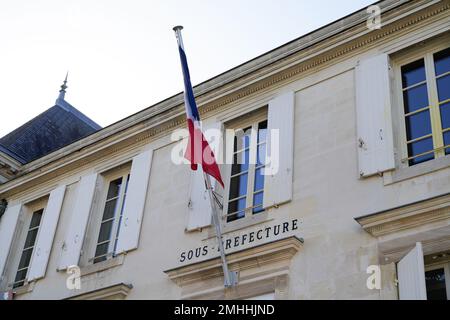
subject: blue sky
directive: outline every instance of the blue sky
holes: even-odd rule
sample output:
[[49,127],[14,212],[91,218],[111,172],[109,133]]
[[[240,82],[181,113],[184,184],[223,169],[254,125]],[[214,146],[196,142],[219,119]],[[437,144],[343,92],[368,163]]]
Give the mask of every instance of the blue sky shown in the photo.
[[171,28],[175,25],[184,25],[183,36],[193,84],[197,84],[285,43],[355,11],[368,6],[374,2],[365,0],[229,0],[225,1],[211,0],[166,0],[162,1],[142,0],[39,0],[0,0],[0,105],[2,117],[1,137],[53,105],[65,74],[69,69],[69,79],[66,100],[102,126],[106,126],[183,90],[181,73],[175,37]]

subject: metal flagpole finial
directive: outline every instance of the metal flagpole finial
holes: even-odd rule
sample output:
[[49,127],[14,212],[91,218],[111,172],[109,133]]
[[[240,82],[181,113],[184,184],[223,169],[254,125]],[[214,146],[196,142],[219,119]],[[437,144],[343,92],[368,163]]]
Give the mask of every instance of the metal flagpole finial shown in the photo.
[[173,29],[175,32],[183,30],[183,26],[179,25],[174,27],[173,28]]

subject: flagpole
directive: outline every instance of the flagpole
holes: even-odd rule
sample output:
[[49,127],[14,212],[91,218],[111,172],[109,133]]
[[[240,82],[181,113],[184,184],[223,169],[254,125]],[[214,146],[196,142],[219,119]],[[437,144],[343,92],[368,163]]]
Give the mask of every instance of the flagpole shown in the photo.
[[[224,287],[232,287],[236,285],[238,281],[237,272],[231,272],[229,271],[224,248],[222,240],[221,223],[221,217],[217,209],[214,198],[213,193],[211,181],[209,175],[203,171],[206,188],[208,192],[210,200],[213,219],[213,223],[215,227],[216,235],[218,243],[220,253],[221,261],[224,277]],[[173,28],[176,35],[177,40],[180,47],[184,50],[184,47],[181,32],[183,28],[182,26],[177,26]],[[187,77],[186,73],[184,76]]]
[[209,175],[203,172],[207,190],[209,195],[211,206],[213,219],[213,223],[215,227],[216,234],[222,263],[222,267],[224,275],[224,287],[234,287],[237,283],[237,273],[229,271],[222,239],[221,225],[220,220],[221,218],[216,206],[214,198],[213,193],[211,182]]

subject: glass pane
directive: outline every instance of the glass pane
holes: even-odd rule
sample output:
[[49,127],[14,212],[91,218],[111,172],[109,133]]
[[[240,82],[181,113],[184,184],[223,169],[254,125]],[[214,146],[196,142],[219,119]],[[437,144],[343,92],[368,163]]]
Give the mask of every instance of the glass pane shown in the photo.
[[20,260],[18,269],[20,269],[28,267],[29,265],[33,250],[31,247],[30,249],[24,250],[22,253],[21,258]]
[[245,216],[245,212],[244,210],[246,206],[246,198],[230,202],[228,208],[228,213],[232,213],[237,212],[236,214],[228,216],[227,219],[228,222],[236,220],[244,217]]
[[28,231],[25,243],[24,248],[28,248],[34,246],[36,238],[38,231],[38,229],[34,229],[29,231]]
[[428,109],[419,113],[408,116],[405,119],[406,123],[407,137],[408,141],[424,136],[431,133],[431,128],[430,113]]
[[404,101],[405,114],[409,113],[414,111],[428,106],[429,105],[428,100],[427,89],[426,84],[424,84],[419,86],[408,90],[403,93]]
[[[444,138],[444,144],[445,146],[450,145],[450,131],[446,132],[445,132],[443,136]],[[445,149],[445,153],[446,155],[450,154],[450,147]]]
[[110,199],[118,196],[120,191],[120,189],[122,182],[122,177],[111,182],[110,183],[108,191],[107,199]]
[[256,208],[253,208],[253,214],[255,214],[264,211],[262,206],[263,202],[263,192],[259,192],[261,193],[254,194],[253,201],[253,206]]
[[232,175],[234,175],[248,170],[249,164],[249,149],[242,152],[236,153],[234,156],[234,160],[232,167]]
[[258,191],[264,189],[264,177],[263,173],[264,167],[260,168],[255,171],[255,176],[254,191]]
[[15,283],[13,286],[13,288],[18,288],[24,285],[24,281],[22,281]]
[[439,269],[425,272],[425,276],[427,293],[427,300],[447,300],[446,288],[445,279],[445,273],[443,268]]
[[16,275],[15,280],[16,281],[13,281],[18,283],[15,283],[14,288],[16,288],[22,286],[23,286],[24,282],[23,280],[26,278],[27,270],[28,269],[23,269],[25,270],[18,271]]
[[250,127],[240,130],[236,130],[235,135],[234,146],[234,150],[235,152],[249,147],[250,143],[251,129],[251,127]]
[[267,135],[267,121],[262,121],[264,122],[259,123],[258,128],[258,143],[266,141]]
[[443,129],[450,128],[450,102],[443,104],[440,107],[440,111],[442,127]]
[[402,80],[403,88],[405,88],[423,81],[425,81],[426,78],[425,73],[424,60],[422,59],[420,60],[419,60],[409,64],[402,67]]
[[437,76],[445,73],[450,71],[450,48],[446,49],[435,54],[434,53],[435,67],[435,71]]
[[228,213],[233,213],[238,211],[242,211],[245,209],[246,205],[246,198],[243,198],[238,200],[232,201],[230,202],[228,208]]
[[264,165],[266,161],[266,143],[259,145],[257,151],[257,165]]
[[39,226],[43,211],[43,209],[42,209],[33,213],[30,224],[30,229],[35,227]]
[[110,239],[111,229],[112,231],[113,220],[111,220],[101,224],[99,235],[97,243],[100,243]]
[[248,173],[247,173],[240,175],[231,179],[230,186],[230,191],[229,200],[234,199],[247,194],[247,189]]
[[[408,151],[409,157],[420,154],[427,151],[433,150],[433,145],[432,138],[428,138],[412,143],[408,144]],[[409,164],[412,165],[427,161],[433,159],[434,159],[434,153],[430,153],[416,158],[409,161]]]
[[437,78],[437,82],[438,94],[439,102],[445,101],[449,99],[450,99],[450,75],[447,75],[443,77],[438,79]]
[[[97,246],[95,254],[95,257],[100,257],[98,256],[106,255],[108,250],[109,242]],[[104,258],[96,258],[94,261],[94,263],[99,262],[107,259],[105,258],[107,257],[102,257]]]
[[115,200],[110,200],[106,202],[103,216],[102,221],[109,219],[113,217],[114,217],[117,203],[118,203],[118,199],[113,199]]

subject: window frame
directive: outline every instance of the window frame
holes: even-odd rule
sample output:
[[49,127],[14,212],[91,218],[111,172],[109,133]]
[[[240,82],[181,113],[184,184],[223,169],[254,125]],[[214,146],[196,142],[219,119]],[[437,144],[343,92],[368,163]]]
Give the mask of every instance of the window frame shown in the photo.
[[[115,257],[115,251],[121,218],[123,214],[125,189],[124,186],[131,173],[131,163],[128,163],[107,171],[100,174],[102,181],[101,186],[96,191],[98,200],[94,210],[92,211],[91,220],[93,226],[89,233],[87,241],[86,242],[88,246],[86,249],[88,253],[87,260],[87,265],[98,264],[107,261]],[[103,219],[110,183],[120,178],[122,178],[122,185],[119,191],[118,201],[115,210],[113,223],[110,234],[107,253],[97,257],[96,252],[98,244],[98,240]],[[94,262],[97,258],[105,256],[104,260]]]
[[[227,221],[228,217],[234,213],[228,214],[230,190],[232,168],[232,164],[225,165],[225,183],[223,208],[221,218],[221,224],[225,227],[225,232],[233,230],[236,228],[245,227],[253,223],[258,223],[267,220],[267,212],[263,207],[261,212],[253,214],[253,195],[259,191],[254,191],[255,175],[257,168],[257,141],[258,133],[257,128],[261,122],[268,121],[268,108],[265,106],[249,113],[243,115],[236,119],[230,121],[225,124],[225,129],[237,131],[246,128],[251,127],[252,133],[250,140],[249,165],[248,171],[246,199],[246,206],[244,210],[245,216],[231,221]],[[224,143],[224,146],[229,146],[233,148],[233,160],[234,158],[234,139],[232,143]],[[226,139],[228,135],[224,135],[224,139]],[[255,163],[251,165],[253,158]],[[266,146],[267,144],[268,135],[266,138]]]
[[[446,102],[439,102],[437,87],[434,60],[434,54],[449,48],[448,44],[443,44],[441,40],[426,45],[420,49],[415,46],[407,49],[407,53],[398,58],[393,59],[395,64],[395,89],[398,105],[397,113],[399,122],[398,123],[399,130],[398,135],[399,156],[398,161],[400,168],[410,168],[445,157],[445,147],[443,141],[443,135],[447,130],[442,129],[440,110],[440,105]],[[428,106],[430,115],[431,135],[433,143],[433,149],[434,159],[413,165],[408,165],[411,158],[408,153],[408,142],[407,138],[405,105],[403,95],[404,89],[402,83],[402,67],[421,59],[425,60],[424,61],[428,101]],[[410,114],[426,108],[422,108],[408,114]],[[417,140],[426,139],[420,136]],[[420,157],[420,154],[413,157],[416,158]],[[447,73],[438,77],[449,75]]]

